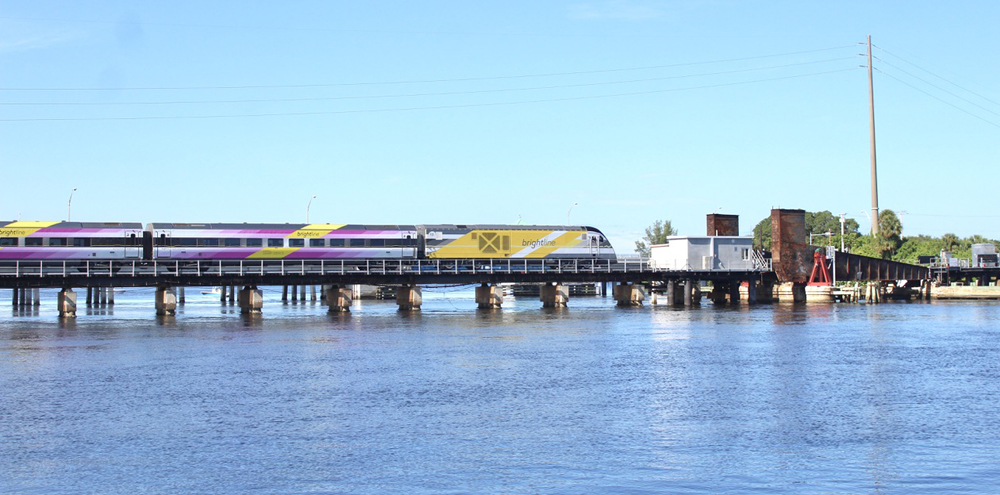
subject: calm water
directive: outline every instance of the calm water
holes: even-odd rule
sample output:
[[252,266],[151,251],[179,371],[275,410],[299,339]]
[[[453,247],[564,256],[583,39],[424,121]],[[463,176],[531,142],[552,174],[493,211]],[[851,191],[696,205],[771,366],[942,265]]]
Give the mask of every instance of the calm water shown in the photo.
[[282,305],[268,292],[263,317],[247,318],[209,296],[192,295],[176,318],[156,318],[150,292],[134,289],[119,295],[113,310],[82,311],[77,320],[59,323],[50,294],[37,313],[12,311],[7,290],[0,297],[0,490],[4,493],[818,493],[996,493],[1000,488],[1000,305],[984,303],[722,307],[616,309],[610,299],[576,297],[567,310],[542,310],[537,299],[509,300],[500,312],[476,311],[469,291],[427,291],[422,313],[400,314],[393,303],[363,301],[348,315],[328,315],[322,305]]

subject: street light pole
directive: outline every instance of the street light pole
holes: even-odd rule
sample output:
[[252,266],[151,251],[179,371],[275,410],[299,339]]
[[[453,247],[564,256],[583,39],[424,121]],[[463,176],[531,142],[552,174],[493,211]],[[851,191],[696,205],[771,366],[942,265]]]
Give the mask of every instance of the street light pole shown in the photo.
[[67,221],[67,222],[71,221],[71,206],[73,195],[77,189],[78,188],[74,187],[71,192],[68,202]]
[[840,214],[841,236],[841,250],[839,251],[843,252],[844,250],[844,241],[845,219],[845,214],[843,213],[841,214]]
[[312,200],[316,198],[318,196],[314,195],[313,195],[307,204],[307,216],[306,220],[308,225],[310,222],[309,217],[310,219],[310,213],[309,215]]
[[576,203],[575,201],[570,207],[567,213],[566,220],[566,225],[569,225],[570,219],[570,214],[573,208],[574,207],[578,205],[577,201]]

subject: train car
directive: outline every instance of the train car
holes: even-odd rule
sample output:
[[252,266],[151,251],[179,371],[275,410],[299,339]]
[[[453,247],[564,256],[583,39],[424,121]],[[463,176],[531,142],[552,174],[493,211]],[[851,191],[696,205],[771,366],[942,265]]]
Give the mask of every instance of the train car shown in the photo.
[[423,251],[418,255],[428,258],[505,258],[517,259],[528,258],[575,258],[616,259],[615,252],[603,233],[596,228],[584,226],[472,225],[418,225],[417,229],[422,240]]
[[0,260],[66,260],[70,261],[101,260],[140,259],[141,255],[143,228],[141,223],[105,222],[0,222]]
[[149,223],[146,227],[147,244],[146,259],[367,259],[416,258],[418,250],[418,234],[415,226],[335,224],[253,224],[220,223],[214,224],[174,223]]

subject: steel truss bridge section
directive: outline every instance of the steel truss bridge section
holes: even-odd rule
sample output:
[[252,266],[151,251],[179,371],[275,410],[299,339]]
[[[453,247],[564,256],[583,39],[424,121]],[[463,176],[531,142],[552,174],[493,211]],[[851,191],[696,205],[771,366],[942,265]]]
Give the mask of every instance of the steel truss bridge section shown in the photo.
[[747,280],[767,273],[760,270],[659,270],[651,268],[648,259],[428,259],[304,260],[174,260],[152,261],[131,260],[95,261],[58,261],[50,260],[0,261],[0,288],[29,287],[129,287],[238,285],[261,286],[315,284],[369,284],[376,285],[409,284],[591,282],[648,282],[685,279],[710,280]]

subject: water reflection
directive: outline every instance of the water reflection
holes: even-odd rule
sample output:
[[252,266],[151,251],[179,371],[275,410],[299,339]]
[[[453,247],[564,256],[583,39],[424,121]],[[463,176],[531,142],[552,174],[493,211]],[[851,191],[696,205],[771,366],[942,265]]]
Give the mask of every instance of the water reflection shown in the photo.
[[[180,491],[227,491],[383,493],[438,493],[469,485],[488,492],[729,492],[932,493],[993,491],[996,475],[992,460],[1000,454],[1000,420],[994,412],[1000,396],[1000,340],[995,325],[1000,305],[785,305],[615,308],[611,299],[574,297],[569,308],[542,308],[537,299],[507,300],[501,310],[476,310],[472,297],[425,297],[423,311],[399,312],[394,301],[357,302],[349,313],[328,313],[324,304],[283,305],[269,293],[262,315],[243,315],[236,306],[189,302],[176,317],[156,317],[149,294],[121,298],[113,311],[59,320],[53,309],[0,320],[0,468],[0,491],[32,493],[60,485],[68,492],[85,492],[96,486],[116,487],[120,493],[148,491],[150,478]],[[259,477],[260,472],[283,473],[274,479]],[[93,459],[115,459],[94,469]]]

